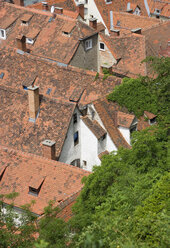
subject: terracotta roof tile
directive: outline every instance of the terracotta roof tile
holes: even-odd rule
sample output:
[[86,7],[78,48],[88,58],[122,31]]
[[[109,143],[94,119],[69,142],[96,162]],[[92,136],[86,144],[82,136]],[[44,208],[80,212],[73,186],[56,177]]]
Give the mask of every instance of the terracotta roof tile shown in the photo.
[[109,153],[106,149],[105,151],[100,153],[98,156],[101,161],[103,159],[101,158],[105,155],[108,155]]
[[29,30],[29,31],[26,35],[27,38],[35,39],[38,35],[40,33],[40,29],[36,28],[31,29],[33,30]]
[[29,22],[30,20],[33,16],[33,14],[32,14],[26,13],[28,14],[23,14],[20,19],[21,19],[21,21]]
[[81,118],[86,125],[92,132],[96,137],[98,139],[99,139],[106,134],[106,132],[100,125],[96,120],[92,120],[87,117],[89,116],[85,116]]
[[98,100],[93,103],[96,110],[99,115],[99,116],[103,123],[113,142],[116,146],[118,148],[122,147],[126,148],[130,148],[130,146],[123,137],[119,130],[116,126],[116,121],[117,123],[116,117],[117,115],[118,105],[115,104],[111,102],[109,102],[105,99],[102,99]]
[[[43,215],[43,210],[48,204],[49,200],[54,200],[55,205],[59,206],[63,209],[64,207],[68,205],[75,200],[77,192],[79,192],[83,186],[81,182],[82,177],[88,175],[90,173],[76,167],[67,165],[63,163],[46,159],[30,154],[23,153],[7,148],[0,146],[0,168],[5,165],[8,165],[0,183],[0,194],[7,194],[15,191],[19,193],[19,195],[14,201],[14,205],[17,207],[29,203],[33,200],[35,200],[35,204],[33,205],[31,211],[39,215]],[[29,188],[32,178],[38,179],[38,183],[32,186],[37,187],[43,177],[45,179],[37,196],[29,193]],[[6,200],[6,204],[10,202],[10,200]]]
[[144,114],[149,120],[155,118],[157,116],[153,114],[153,113],[146,111],[144,111]]
[[117,114],[117,125],[120,126],[128,128],[130,128],[131,125],[135,117],[134,115],[129,114],[118,111]]
[[11,17],[7,16],[6,16],[3,18],[0,17],[0,28],[2,29],[6,29],[14,23],[17,19],[17,17],[13,15],[9,16]]

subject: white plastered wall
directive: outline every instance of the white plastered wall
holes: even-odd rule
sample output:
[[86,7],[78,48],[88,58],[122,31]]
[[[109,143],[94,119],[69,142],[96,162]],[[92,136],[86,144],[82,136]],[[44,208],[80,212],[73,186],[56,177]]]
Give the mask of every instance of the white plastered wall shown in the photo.
[[122,135],[125,139],[130,146],[130,130],[127,128],[119,126],[118,128]]
[[[81,138],[80,121],[80,113],[78,109],[76,108],[74,112],[74,114],[77,113],[77,123],[73,123],[73,117],[72,117],[67,134],[67,136],[64,143],[61,154],[60,155],[59,161],[69,164],[76,159],[80,159],[81,157]],[[77,145],[74,145],[74,134],[77,130],[79,134],[79,141]]]

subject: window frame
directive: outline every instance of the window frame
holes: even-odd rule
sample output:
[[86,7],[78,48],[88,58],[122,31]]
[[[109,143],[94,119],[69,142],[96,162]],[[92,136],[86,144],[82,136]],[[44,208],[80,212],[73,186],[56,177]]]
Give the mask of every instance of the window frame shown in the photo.
[[[105,43],[103,42],[99,42],[99,50],[101,51],[105,51]],[[100,45],[103,44],[104,46],[103,50]]]
[[92,39],[87,39],[85,42],[85,49],[86,51],[92,49]]
[[[6,30],[4,29],[0,29],[0,39],[6,40]],[[2,34],[3,32],[3,36]]]
[[[75,147],[78,143],[79,145],[79,132],[77,130],[74,134],[73,139],[74,137],[74,145]],[[77,137],[75,137],[76,135],[77,133]]]

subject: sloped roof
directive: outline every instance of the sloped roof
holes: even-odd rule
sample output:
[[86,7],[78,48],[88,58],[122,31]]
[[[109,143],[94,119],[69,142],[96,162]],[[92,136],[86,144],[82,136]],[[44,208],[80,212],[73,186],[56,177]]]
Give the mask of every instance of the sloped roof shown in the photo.
[[135,117],[134,115],[125,113],[120,111],[118,111],[117,114],[117,125],[120,126],[127,128],[131,128],[129,127],[131,126],[133,121]]
[[15,50],[11,49],[6,50],[2,49],[0,52],[0,62],[1,66],[0,73],[4,73],[3,79],[0,78],[0,85],[4,85],[7,87],[17,90],[19,89],[22,90],[24,86],[30,86],[35,80],[35,85],[40,86],[40,94],[49,98],[53,98],[60,102],[67,102],[71,100],[75,101],[79,101],[79,104],[84,105],[90,102],[95,100],[104,95],[108,94],[113,91],[115,85],[120,84],[122,79],[114,77],[110,77],[103,81],[103,75],[99,75],[98,79],[95,80],[96,72],[89,71],[76,68],[70,66],[67,68],[63,67],[59,67],[56,63],[52,63],[49,61],[36,58],[28,54],[20,55]]
[[[0,182],[0,194],[8,194],[14,192],[18,192],[19,196],[14,200],[14,206],[19,207],[22,205],[29,203],[33,200],[35,200],[35,204],[33,204],[31,211],[39,215],[43,214],[44,206],[45,208],[50,200],[54,200],[56,206],[64,205],[66,206],[73,201],[69,201],[75,194],[81,190],[83,186],[81,180],[83,176],[88,176],[90,173],[76,167],[59,162],[50,160],[30,154],[24,153],[8,148],[0,146],[0,169],[4,164],[8,166]],[[34,178],[44,178],[44,181],[39,192],[38,196],[36,196],[29,194],[29,190],[30,182]],[[10,200],[5,200],[5,203],[10,203]]]
[[144,111],[144,115],[149,119],[151,120],[152,119],[156,117],[157,116],[152,113],[147,111]]
[[100,125],[96,120],[92,120],[87,117],[89,116],[85,116],[81,118],[86,125],[92,132],[96,137],[98,139],[99,139],[106,134],[106,132]]
[[130,146],[126,141],[122,135],[117,127],[117,111],[119,110],[119,106],[118,105],[113,103],[114,102],[109,102],[104,98],[105,99],[100,99],[94,102],[93,103],[96,110],[99,115],[99,116],[102,121],[102,122],[110,136],[113,142],[117,148],[123,147],[126,148],[130,148]]
[[[1,40],[0,47],[6,47],[7,45],[11,47],[16,47],[16,36],[21,35],[28,36],[32,30],[40,30],[36,38],[36,41],[31,45],[27,44],[27,48],[29,49],[31,54],[37,55],[39,56],[57,61],[61,63],[68,64],[72,58],[74,54],[80,43],[80,39],[84,39],[87,37],[95,35],[99,31],[97,31],[85,24],[73,18],[62,15],[56,14],[55,19],[50,12],[46,12],[29,8],[26,8],[6,3],[5,2],[4,7],[0,6],[0,10],[2,14],[0,20],[0,29],[3,22],[4,22],[4,18],[8,17],[9,20],[15,16],[17,19],[10,32],[7,36],[7,40]],[[25,16],[33,15],[29,22],[29,26],[21,25],[21,19],[26,17]],[[63,29],[67,26],[72,27],[68,29],[71,31],[69,36],[63,35]]]
[[[47,0],[47,2],[50,8],[52,6],[61,7],[67,10],[75,11],[76,9],[76,5],[74,1],[75,0]],[[42,3],[40,2],[30,5],[26,6],[30,8],[42,9]]]
[[10,89],[4,86],[0,86],[0,144],[9,146],[22,151],[33,153],[39,155],[43,155],[41,142],[46,139],[48,139],[56,141],[56,157],[59,157],[68,129],[75,107],[74,103],[59,102],[54,99],[52,99],[45,97],[41,98],[40,109],[38,117],[34,123],[29,121],[28,96],[28,92],[24,90],[20,90]]
[[169,17],[170,19],[170,2],[166,0],[162,1],[147,0],[149,7],[149,8],[150,11],[153,15],[156,9],[159,10],[160,10],[160,16]]

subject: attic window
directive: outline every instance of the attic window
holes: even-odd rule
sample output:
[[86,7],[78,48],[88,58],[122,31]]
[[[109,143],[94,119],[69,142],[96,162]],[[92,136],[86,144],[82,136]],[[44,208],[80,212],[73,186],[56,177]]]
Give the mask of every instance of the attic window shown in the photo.
[[6,31],[4,29],[0,29],[0,39],[4,39],[5,41],[6,37]]
[[112,3],[112,0],[105,0],[107,4],[108,3]]
[[156,123],[156,117],[151,119],[150,120],[150,125],[152,125]]
[[105,44],[102,42],[100,42],[99,49],[103,51],[105,51]]
[[85,41],[85,49],[86,51],[92,48],[92,39],[89,39]]
[[68,36],[70,35],[71,34],[65,31],[63,31],[63,34],[67,36]]
[[35,196],[39,196],[38,195],[41,189],[42,185],[44,181],[44,179],[41,179],[39,180],[34,183],[30,183],[29,190],[28,194]]
[[119,26],[120,26],[120,21],[118,20],[116,25]]

